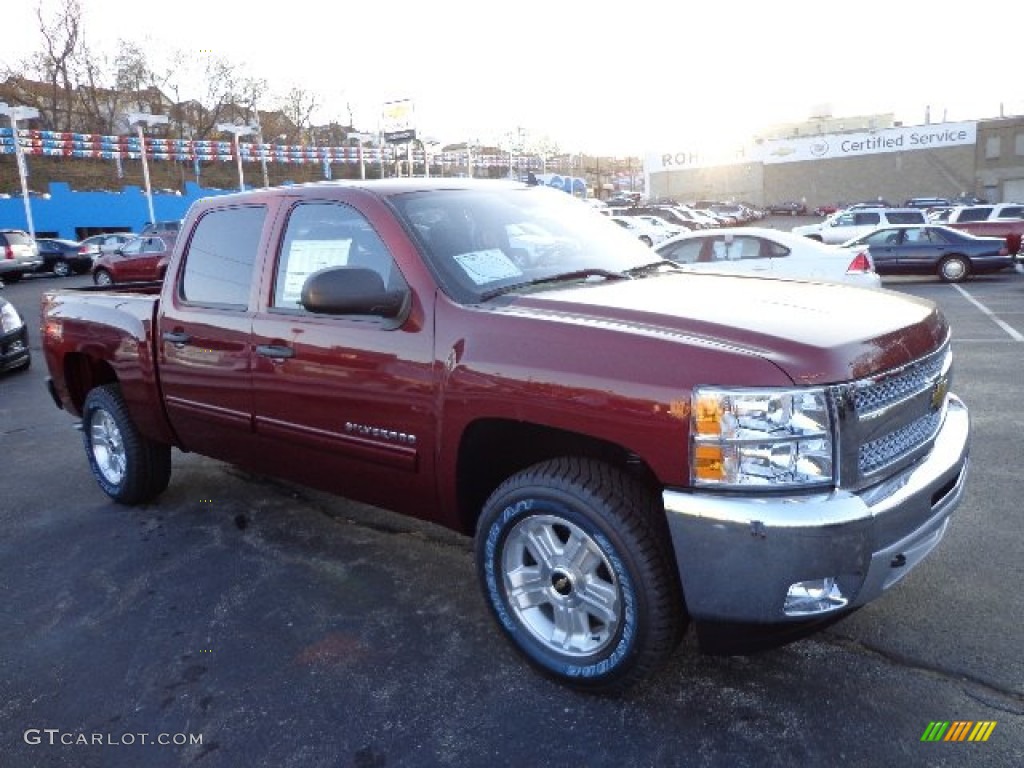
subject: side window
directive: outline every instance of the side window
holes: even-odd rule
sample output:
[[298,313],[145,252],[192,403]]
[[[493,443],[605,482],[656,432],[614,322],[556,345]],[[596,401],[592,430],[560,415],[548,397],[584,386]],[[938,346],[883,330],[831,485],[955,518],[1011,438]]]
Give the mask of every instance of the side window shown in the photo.
[[774,258],[779,258],[788,256],[791,252],[790,249],[781,244],[770,241],[761,241],[762,250],[764,251],[763,255]]
[[866,225],[876,225],[880,223],[880,215],[876,212],[872,212],[868,213],[858,213],[854,214],[854,223],[859,226]]
[[887,215],[889,223],[894,224],[912,224],[925,223],[925,216],[919,211],[905,211],[903,212],[894,212]]
[[187,302],[236,309],[247,309],[254,267],[267,210],[262,205],[212,210],[204,215],[197,224],[184,257],[185,263],[180,292],[181,298]]
[[835,219],[833,225],[842,227],[843,226],[852,226],[855,222],[853,214],[847,213],[839,216]]
[[128,256],[131,255],[137,255],[141,253],[143,248],[144,240],[142,237],[125,244],[122,250],[124,255]]
[[694,239],[673,244],[660,253],[665,257],[677,263],[686,264],[698,262],[704,240],[700,239]]
[[271,307],[304,311],[300,304],[301,291],[307,278],[315,272],[326,268],[347,266],[371,269],[379,275],[385,289],[392,290],[402,286],[404,282],[389,251],[379,236],[362,214],[347,205],[339,203],[316,202],[297,204],[290,213],[278,261]]
[[992,210],[990,207],[977,207],[975,208],[969,208],[962,210],[958,219],[959,222],[974,222],[987,220]]
[[746,237],[735,237],[730,239],[716,238],[713,243],[712,250],[713,261],[729,261],[759,258],[761,254],[758,239]]
[[894,245],[898,243],[899,239],[899,234],[898,230],[885,229],[874,232],[864,238],[862,242],[867,245],[882,246]]
[[1007,206],[1000,210],[997,218],[1002,219],[1011,219],[1024,218],[1024,206]]

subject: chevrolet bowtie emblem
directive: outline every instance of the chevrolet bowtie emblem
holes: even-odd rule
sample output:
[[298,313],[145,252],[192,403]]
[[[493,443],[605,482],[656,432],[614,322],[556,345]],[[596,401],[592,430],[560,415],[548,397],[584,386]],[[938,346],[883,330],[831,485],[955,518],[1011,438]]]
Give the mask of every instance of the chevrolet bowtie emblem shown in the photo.
[[949,390],[949,380],[948,376],[942,375],[938,380],[934,386],[931,399],[931,406],[933,410],[937,410],[941,408],[944,403]]

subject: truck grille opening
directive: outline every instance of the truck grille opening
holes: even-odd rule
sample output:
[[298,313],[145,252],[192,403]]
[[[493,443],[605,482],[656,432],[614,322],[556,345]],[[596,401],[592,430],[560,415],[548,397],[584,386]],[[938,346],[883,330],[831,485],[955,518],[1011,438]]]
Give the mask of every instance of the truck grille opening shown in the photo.
[[855,395],[855,409],[861,419],[902,399],[930,388],[941,374],[946,360],[946,355],[939,355],[934,358],[912,366],[898,374],[858,389]]
[[906,426],[864,445],[860,449],[859,467],[864,475],[873,473],[890,464],[929,441],[937,432],[941,423],[941,411],[935,411]]
[[926,453],[941,427],[945,411],[945,396],[953,357],[948,341],[938,351],[899,368],[845,385],[840,396],[847,407],[840,409],[842,450],[847,468],[841,481],[846,487],[859,488],[878,481],[885,471],[907,465]]

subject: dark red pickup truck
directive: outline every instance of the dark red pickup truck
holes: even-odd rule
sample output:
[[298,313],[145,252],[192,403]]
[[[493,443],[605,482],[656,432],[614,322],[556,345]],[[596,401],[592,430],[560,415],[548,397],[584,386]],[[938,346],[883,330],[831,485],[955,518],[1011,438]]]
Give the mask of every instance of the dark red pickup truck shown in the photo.
[[81,420],[87,457],[101,489],[122,504],[154,500],[170,482],[172,446],[426,519],[474,536],[481,589],[503,632],[532,664],[563,681],[590,690],[616,690],[652,674],[672,652],[689,622],[801,624],[840,615],[879,596],[937,545],[963,492],[969,444],[968,410],[951,392],[950,328],[933,304],[891,293],[832,285],[681,272],[583,204],[559,191],[499,181],[401,179],[277,188],[200,200],[187,214],[163,284],[52,291],[43,298],[44,347],[54,401]]

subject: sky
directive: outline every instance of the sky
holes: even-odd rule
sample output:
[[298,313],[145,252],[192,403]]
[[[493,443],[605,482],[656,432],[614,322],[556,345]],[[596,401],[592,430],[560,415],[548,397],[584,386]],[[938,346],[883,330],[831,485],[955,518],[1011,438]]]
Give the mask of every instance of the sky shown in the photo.
[[[143,43],[156,59],[180,49],[196,59],[215,54],[268,81],[271,94],[260,108],[275,109],[277,97],[296,86],[316,95],[321,105],[314,122],[348,121],[349,107],[359,130],[377,131],[384,102],[411,99],[417,133],[445,144],[467,141],[505,146],[520,136],[527,146],[543,141],[565,152],[622,156],[685,150],[711,153],[742,144],[771,124],[800,121],[823,109],[838,117],[892,112],[907,125],[939,122],[1024,114],[1024,86],[1019,73],[1020,33],[1011,33],[1004,44],[999,21],[1022,17],[1014,2],[988,2],[983,13],[945,13],[932,2],[905,1],[882,3],[730,0],[695,4],[660,0],[481,0],[393,0],[280,3],[180,0],[170,3],[82,0],[85,37],[93,49],[113,55],[122,37]],[[11,65],[41,46],[34,8],[53,9],[61,0],[12,0],[6,3],[0,63]]]

